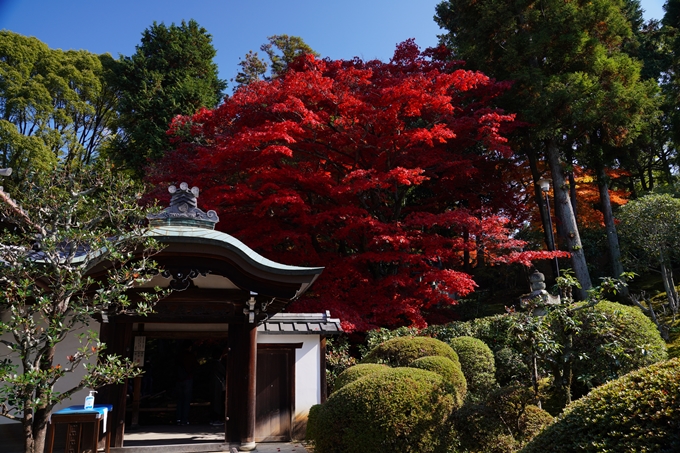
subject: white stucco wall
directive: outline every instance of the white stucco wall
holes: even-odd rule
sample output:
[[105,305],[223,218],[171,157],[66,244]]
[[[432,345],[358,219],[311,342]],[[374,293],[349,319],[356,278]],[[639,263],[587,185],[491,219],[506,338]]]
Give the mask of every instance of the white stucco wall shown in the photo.
[[[100,327],[98,323],[93,321],[89,326],[74,330],[60,343],[57,346],[54,363],[64,365],[68,362],[66,357],[74,353],[81,345],[78,340],[77,335],[91,329],[98,332]],[[81,364],[79,368],[72,373],[68,373],[57,381],[55,388],[56,391],[61,392],[68,390],[78,384],[85,373],[85,367]],[[88,393],[88,390],[81,390],[73,395],[71,399],[68,399],[55,407],[55,411],[68,406],[79,404],[83,404],[84,400]],[[7,358],[11,358],[14,363],[21,363],[16,353],[12,353],[6,345],[0,345],[0,360]],[[12,421],[5,417],[0,417],[0,424],[13,423]],[[6,334],[2,337],[11,340],[11,335]],[[97,358],[92,358],[92,363]]]
[[295,350],[295,374],[296,378],[295,389],[295,413],[292,420],[296,420],[301,418],[306,420],[307,413],[312,406],[320,403],[321,393],[320,370],[320,336],[311,334],[305,335],[289,335],[258,333],[258,343],[268,343],[272,344],[291,343],[303,343],[302,348]]

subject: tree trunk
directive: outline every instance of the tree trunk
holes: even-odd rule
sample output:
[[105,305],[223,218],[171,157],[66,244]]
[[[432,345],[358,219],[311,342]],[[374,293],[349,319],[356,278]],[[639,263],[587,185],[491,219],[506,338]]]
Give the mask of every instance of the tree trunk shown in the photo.
[[568,173],[570,200],[576,223],[578,224],[578,211],[577,200],[576,183],[573,171],[569,171]]
[[536,153],[533,149],[528,152],[530,167],[534,184],[534,192],[535,200],[539,208],[544,234],[544,239],[547,249],[550,250],[551,244],[551,224],[543,192],[538,185],[538,182],[542,176],[538,169],[537,162]]
[[469,248],[470,244],[470,237],[469,230],[465,227],[463,234],[464,245],[463,260],[463,269],[466,273],[471,271],[470,252]]
[[566,405],[568,405],[572,402],[571,393],[571,389],[573,378],[573,333],[566,334],[566,343],[564,347],[563,362],[562,382]]
[[662,253],[660,262],[662,278],[671,310],[674,315],[678,313],[678,296],[677,292],[675,288],[673,276],[672,272],[672,268],[666,266],[665,262],[663,261],[664,257]]
[[553,183],[557,223],[561,225],[562,239],[567,251],[571,253],[571,262],[575,276],[582,287],[576,291],[577,299],[582,300],[586,298],[586,290],[590,289],[592,285],[587,266],[578,229],[570,200],[569,194],[560,160],[560,154],[556,143],[554,138],[547,143],[547,148],[546,152],[552,176]]
[[[602,207],[608,244],[610,258],[610,262],[614,278],[619,278],[624,271],[621,261],[621,256],[619,242],[613,214],[611,204],[608,188],[608,178],[604,170],[604,166],[598,164],[597,173],[597,178],[600,200]],[[624,296],[628,295],[627,287],[623,287],[622,292]]]

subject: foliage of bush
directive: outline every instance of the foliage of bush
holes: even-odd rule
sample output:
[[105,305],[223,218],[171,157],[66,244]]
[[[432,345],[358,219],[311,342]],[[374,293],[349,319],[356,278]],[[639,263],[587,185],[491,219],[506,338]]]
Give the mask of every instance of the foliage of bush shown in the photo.
[[[584,360],[576,361],[574,365],[574,374],[580,381],[592,386],[598,386],[636,369],[667,359],[666,345],[653,322],[636,307],[622,305],[614,302],[602,301],[591,308],[577,311],[575,316],[581,323],[580,332],[574,336],[574,349],[577,354],[583,356]],[[585,389],[581,392],[586,393]]]
[[322,409],[322,404],[316,404],[311,407],[308,414],[308,418],[307,422],[306,429],[305,439],[311,439],[315,437],[316,427],[318,424],[319,415]]
[[483,341],[472,337],[464,336],[451,339],[449,343],[458,356],[461,365],[461,369],[466,379],[468,391],[468,398],[475,400],[481,400],[493,390],[496,386],[495,374],[496,370],[494,357],[489,347]]
[[398,327],[400,328],[393,329],[381,328],[369,331],[366,336],[364,355],[379,345],[394,338],[401,337],[410,337],[421,336],[421,332],[419,329],[407,327]]
[[325,404],[313,413],[312,429],[309,437],[317,453],[341,453],[446,452],[449,444],[445,422],[453,411],[455,404],[453,396],[446,391],[443,378],[435,372],[411,368],[395,368],[367,376],[341,388],[330,396]]
[[[454,396],[457,408],[462,406],[464,400],[467,393],[467,385],[465,377],[461,369],[461,365],[452,361],[446,357],[436,356],[428,356],[416,360],[411,363],[409,367],[432,371],[440,375],[443,379],[448,392]],[[367,364],[363,366],[371,365]]]
[[561,419],[539,434],[523,449],[522,453],[542,453],[548,451],[560,453],[577,452],[604,452],[631,453],[651,452],[668,453],[680,451],[680,359],[673,359],[646,367],[603,385],[569,406]]
[[523,356],[517,351],[508,347],[506,347],[495,352],[494,356],[496,367],[496,380],[500,386],[505,386],[515,382],[529,382],[531,378],[529,367],[523,360]]
[[357,362],[350,352],[350,345],[347,336],[343,335],[336,338],[328,338],[326,345],[326,381],[328,393],[336,387],[336,380],[340,374],[350,367],[354,366]]
[[453,416],[454,429],[462,450],[468,453],[508,453],[515,452],[530,440],[553,420],[552,416],[545,411],[532,404],[534,395],[531,389],[517,385],[513,385],[492,392],[483,403],[475,403],[469,402]]
[[483,341],[494,352],[507,347],[516,347],[516,340],[510,333],[515,323],[514,319],[517,315],[509,314],[504,314],[480,318],[465,322],[455,322],[439,326],[431,326],[423,330],[421,334],[433,337],[448,343],[453,338],[464,336],[474,337]]
[[393,367],[404,367],[409,366],[411,362],[422,357],[431,356],[438,356],[447,357],[455,363],[459,363],[458,355],[450,346],[443,342],[433,338],[425,337],[398,337],[387,341],[375,347],[362,359],[361,363],[383,363]]
[[368,375],[389,369],[388,365],[371,363],[364,364],[359,364],[346,369],[336,378],[333,388],[333,393],[348,384],[357,380],[358,379]]

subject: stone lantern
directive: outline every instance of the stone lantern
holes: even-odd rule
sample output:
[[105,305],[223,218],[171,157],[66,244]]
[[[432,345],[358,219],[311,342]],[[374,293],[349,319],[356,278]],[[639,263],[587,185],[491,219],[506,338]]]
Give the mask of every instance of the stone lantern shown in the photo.
[[531,293],[527,295],[521,296],[520,301],[521,308],[526,309],[532,309],[532,314],[536,316],[544,316],[546,313],[546,306],[555,305],[560,304],[560,296],[554,296],[546,291],[545,276],[536,269],[529,277],[531,290]]

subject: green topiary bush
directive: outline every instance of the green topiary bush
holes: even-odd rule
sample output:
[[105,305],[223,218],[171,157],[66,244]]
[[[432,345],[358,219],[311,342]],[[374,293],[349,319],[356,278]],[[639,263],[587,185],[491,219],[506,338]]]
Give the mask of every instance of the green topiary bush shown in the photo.
[[548,451],[557,453],[582,452],[593,452],[640,453],[649,452],[668,453],[680,451],[680,359],[674,359],[646,367],[603,385],[569,406],[559,421],[548,427],[537,436],[523,449],[521,453],[542,453]]
[[388,365],[371,363],[364,364],[359,364],[351,367],[342,372],[335,380],[333,391],[336,391],[348,384],[357,380],[358,379],[368,375],[389,369]]
[[455,435],[459,442],[460,451],[468,453],[514,453],[529,441],[541,430],[552,422],[552,416],[545,411],[532,404],[534,400],[532,389],[519,385],[514,385],[495,390],[484,401],[479,403],[467,402],[464,407],[453,415]]
[[453,396],[446,391],[443,378],[435,372],[411,368],[394,368],[367,376],[344,386],[332,394],[315,414],[310,438],[314,443],[315,453],[387,453],[402,452],[437,453],[447,451],[449,443],[446,421],[455,407]]
[[460,364],[456,363],[445,357],[437,356],[429,356],[415,360],[409,365],[410,367],[432,371],[440,375],[443,379],[448,392],[454,396],[456,403],[456,408],[461,407],[465,398],[467,391],[467,384],[464,375],[461,370]]
[[468,398],[479,401],[483,399],[492,391],[496,388],[495,371],[495,362],[493,354],[488,346],[482,341],[476,338],[463,336],[451,339],[449,343],[458,356],[461,365],[461,369],[466,379],[468,392]]
[[[653,322],[644,315],[637,307],[627,306],[618,303],[603,301],[588,309],[576,311],[575,316],[577,321],[581,323],[580,332],[574,336],[574,349],[576,354],[588,358],[574,363],[574,375],[579,382],[585,382],[590,387],[596,387],[636,369],[667,359],[666,345]],[[589,388],[576,389],[575,395],[579,396],[586,393],[590,389]]]
[[377,363],[386,364],[392,367],[405,367],[418,358],[429,356],[440,356],[447,357],[455,363],[459,363],[458,357],[456,353],[450,346],[443,342],[430,337],[398,337],[389,340],[372,349],[360,363]]
[[322,409],[322,405],[318,404],[312,406],[309,411],[308,416],[306,428],[305,439],[309,440],[310,439],[314,438],[315,434],[315,429],[318,423],[319,415]]

